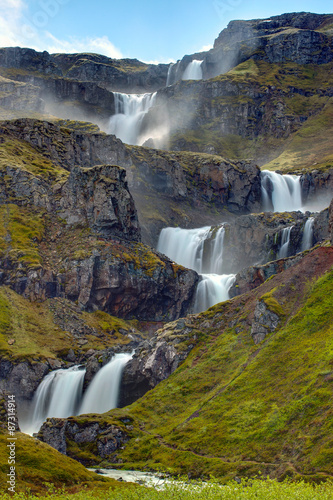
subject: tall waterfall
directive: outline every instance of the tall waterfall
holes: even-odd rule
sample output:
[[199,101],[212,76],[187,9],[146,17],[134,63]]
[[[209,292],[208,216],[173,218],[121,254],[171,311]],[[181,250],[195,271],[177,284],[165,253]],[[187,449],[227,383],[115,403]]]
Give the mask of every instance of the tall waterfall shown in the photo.
[[226,275],[222,275],[223,257],[223,246],[225,230],[223,226],[216,230],[210,227],[206,227],[188,230],[179,228],[166,228],[161,231],[157,247],[157,250],[163,253],[179,264],[194,270],[201,274],[201,280],[198,285],[194,308],[194,312],[200,312],[208,308],[217,303],[229,299],[228,292],[235,278],[234,274]]
[[156,92],[151,94],[150,93],[140,94],[127,94],[114,92],[115,108],[115,114],[110,119],[108,132],[115,135],[125,143],[133,145],[142,145],[148,137],[142,134],[142,122],[145,115],[154,104],[156,96]]
[[84,413],[103,413],[117,406],[121,377],[123,369],[128,361],[132,358],[133,354],[123,353],[114,355],[110,362],[98,371],[88,387],[84,395],[82,393],[85,374],[86,370],[76,366],[66,369],[61,369],[53,371],[46,375],[40,384],[34,396],[30,410],[28,415],[20,421],[20,427],[23,432],[30,434],[37,432],[45,420],[50,417],[63,418]]
[[287,227],[282,230],[281,243],[280,249],[278,253],[278,258],[284,258],[288,256],[288,252],[290,240],[290,236],[291,232],[293,226],[288,226],[290,227]]
[[304,226],[302,242],[301,249],[303,251],[307,250],[311,248],[313,243],[313,232],[314,220],[316,220],[312,217],[309,217],[306,222]]
[[195,60],[191,61],[186,68],[182,77],[182,80],[199,80],[203,78],[203,74],[201,66],[203,61]]
[[271,211],[278,212],[302,210],[302,203],[301,190],[300,177],[295,175],[282,175],[272,171],[263,170],[261,173],[261,185],[262,189],[263,211]]

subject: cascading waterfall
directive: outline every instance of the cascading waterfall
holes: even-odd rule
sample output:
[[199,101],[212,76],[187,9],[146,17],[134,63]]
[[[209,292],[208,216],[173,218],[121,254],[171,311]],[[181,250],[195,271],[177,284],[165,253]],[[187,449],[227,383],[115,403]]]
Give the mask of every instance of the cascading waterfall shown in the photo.
[[156,96],[156,92],[151,94],[150,93],[140,94],[127,94],[114,92],[115,108],[115,114],[110,119],[108,132],[115,135],[125,143],[133,145],[142,145],[148,137],[142,134],[142,122],[145,115],[154,104]]
[[109,363],[99,370],[91,382],[84,396],[79,412],[80,414],[85,413],[103,413],[117,406],[122,373],[125,366],[132,357],[134,353],[124,353],[115,355]]
[[117,405],[122,372],[126,364],[132,357],[134,353],[122,353],[115,354],[109,363],[99,370],[93,379],[84,395],[82,393],[85,374],[86,370],[78,366],[53,371],[46,375],[38,387],[32,402],[29,413],[26,417],[20,420],[20,427],[23,433],[32,434],[37,432],[45,420],[50,417],[61,418],[65,418],[84,413],[102,413],[116,407]]
[[194,312],[199,312],[207,310],[208,308],[217,303],[225,301],[229,299],[229,290],[234,282],[235,278],[235,275],[202,274],[201,277],[202,278],[198,285],[196,295],[194,306]]
[[203,78],[203,74],[201,66],[203,61],[195,60],[191,61],[186,68],[182,77],[182,80],[200,80]]
[[38,387],[33,399],[29,414],[23,422],[20,421],[20,427],[22,431],[28,434],[32,434],[38,431],[42,424],[48,417],[65,418],[69,416],[77,414],[82,397],[82,393],[84,378],[86,370],[76,366],[66,369],[61,369],[53,371],[46,375]]
[[223,226],[216,230],[209,227],[188,230],[179,228],[165,228],[161,231],[157,247],[157,250],[166,255],[174,261],[183,266],[194,270],[201,274],[201,280],[198,285],[196,297],[194,305],[194,312],[200,312],[219,302],[227,300],[229,297],[228,292],[235,278],[234,274],[226,275],[222,275],[223,255],[223,245],[225,229]]
[[292,175],[282,175],[272,171],[263,170],[261,173],[261,183],[263,206],[263,211],[271,211],[278,212],[302,210],[302,200],[301,191],[300,176]]
[[301,247],[301,251],[303,251],[307,250],[311,248],[313,244],[313,232],[314,220],[316,220],[312,217],[309,217],[306,222],[304,226],[303,233],[302,243]]
[[278,258],[284,258],[288,256],[288,251],[289,247],[291,230],[292,230],[293,226],[285,227],[282,231],[281,240],[281,244],[280,249],[278,253]]

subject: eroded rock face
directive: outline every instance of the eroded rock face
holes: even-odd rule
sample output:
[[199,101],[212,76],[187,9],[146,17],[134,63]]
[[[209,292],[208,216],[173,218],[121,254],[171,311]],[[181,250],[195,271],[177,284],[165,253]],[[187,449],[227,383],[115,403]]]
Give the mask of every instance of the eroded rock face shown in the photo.
[[145,341],[139,345],[133,358],[125,365],[121,383],[119,407],[127,406],[142,396],[149,390],[156,386],[160,382],[170,376],[186,358],[196,343],[197,337],[197,332],[190,316],[186,316],[186,320],[182,318],[174,322],[168,324],[160,330],[149,340]]
[[61,189],[61,198],[59,204],[61,208],[59,215],[66,220],[68,224],[87,223],[94,233],[98,234],[105,238],[116,237],[136,241],[140,241],[140,231],[134,201],[127,187],[126,176],[126,171],[118,167],[109,165],[100,165],[89,169],[73,168],[67,181]]
[[24,400],[30,400],[32,397],[43,377],[47,374],[50,369],[50,366],[48,362],[37,362],[33,363],[29,361],[25,361],[21,363],[14,363],[8,360],[2,359],[0,362],[0,390],[5,390],[15,395],[17,399]]
[[255,344],[257,344],[264,340],[267,335],[275,330],[279,324],[280,318],[277,314],[270,310],[267,305],[263,300],[259,300],[256,305],[254,313],[254,318],[251,329],[251,334]]
[[164,259],[157,263],[152,273],[142,268],[134,269],[132,262],[125,263],[120,259],[115,259],[114,257],[104,258],[96,250],[91,257],[80,261],[72,261],[68,269],[61,278],[64,292],[66,297],[73,301],[77,301],[86,310],[102,310],[116,316],[128,319],[134,318],[153,321],[172,320],[186,313],[187,309],[192,302],[195,288],[199,276],[193,271],[179,267],[176,271],[169,259]]
[[10,196],[20,200],[21,205],[40,207],[50,212],[57,212],[70,225],[80,224],[87,225],[94,233],[106,238],[119,237],[133,241],[140,241],[140,231],[134,201],[128,189],[125,170],[119,167],[110,165],[103,165],[87,169],[73,168],[66,182],[61,185],[57,185],[52,188],[48,183],[39,177],[21,169],[8,167],[0,172],[0,182],[3,187],[0,196],[0,203],[8,203]]

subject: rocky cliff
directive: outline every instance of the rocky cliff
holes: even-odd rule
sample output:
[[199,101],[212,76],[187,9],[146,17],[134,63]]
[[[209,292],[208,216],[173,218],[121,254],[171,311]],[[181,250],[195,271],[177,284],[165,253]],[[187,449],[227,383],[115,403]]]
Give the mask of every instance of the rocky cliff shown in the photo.
[[[13,125],[19,132],[14,136],[11,126],[3,128],[2,159],[0,175],[1,189],[2,230],[1,263],[1,283],[9,286],[32,301],[61,296],[77,302],[86,310],[100,309],[121,317],[133,317],[149,320],[173,319],[185,313],[191,302],[197,279],[196,273],[177,266],[167,259],[139,243],[140,233],[135,207],[125,179],[126,172],[123,168],[110,165],[93,166],[94,150],[89,147],[90,155],[85,155],[85,149],[77,138],[68,131],[41,122],[21,121]],[[85,168],[74,166],[81,154],[85,159],[81,163]],[[80,136],[83,141],[89,141],[90,137]],[[113,153],[105,146],[108,156]],[[113,136],[108,139],[117,143]]]

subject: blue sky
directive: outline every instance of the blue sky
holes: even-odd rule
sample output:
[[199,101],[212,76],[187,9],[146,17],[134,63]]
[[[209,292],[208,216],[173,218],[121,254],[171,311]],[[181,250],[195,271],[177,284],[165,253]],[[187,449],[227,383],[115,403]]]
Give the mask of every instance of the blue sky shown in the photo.
[[175,61],[185,55],[210,48],[221,30],[233,19],[245,19],[264,18],[283,13],[303,11],[321,13],[333,13],[332,0],[281,0],[273,4],[265,0],[184,0],[141,1],[125,0],[0,0],[0,46],[23,46],[51,52],[94,52],[117,58],[128,57],[150,62],[166,62]]

